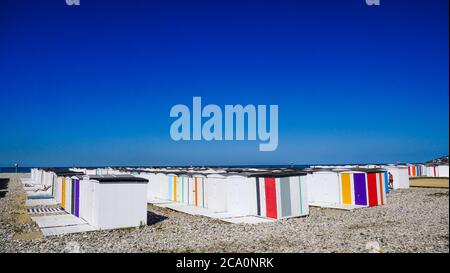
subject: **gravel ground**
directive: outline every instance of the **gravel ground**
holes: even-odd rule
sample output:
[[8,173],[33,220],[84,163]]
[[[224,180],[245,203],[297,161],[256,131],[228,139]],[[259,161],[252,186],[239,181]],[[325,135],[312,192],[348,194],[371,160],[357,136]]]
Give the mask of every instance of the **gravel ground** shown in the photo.
[[107,231],[101,231],[44,238],[39,232],[37,228],[25,213],[24,204],[25,196],[18,178],[14,175],[0,174],[0,177],[11,177],[6,197],[0,198],[0,252],[178,252],[372,252],[438,252],[449,253],[449,204],[448,189],[427,189],[419,188],[392,191],[388,196],[388,204],[384,206],[348,211],[312,208],[308,217],[284,220],[274,223],[255,225],[235,225],[208,218],[188,215],[165,209],[149,206],[149,225],[142,228]]

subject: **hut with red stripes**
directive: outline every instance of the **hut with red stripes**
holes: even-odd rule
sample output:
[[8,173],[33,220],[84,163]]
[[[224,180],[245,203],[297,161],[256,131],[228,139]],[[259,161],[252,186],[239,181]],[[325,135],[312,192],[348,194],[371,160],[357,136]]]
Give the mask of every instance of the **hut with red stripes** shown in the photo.
[[386,183],[387,175],[385,169],[365,169],[361,168],[359,169],[341,171],[339,174],[341,194],[341,200],[342,204],[366,206],[376,206],[386,204]]
[[[234,172],[208,175],[206,178],[206,190],[207,208],[217,209],[221,207],[221,211],[237,216],[256,216],[273,219],[282,219],[309,215],[309,209],[308,192],[305,172],[293,171],[279,170],[262,172],[255,171],[251,172],[247,171],[236,173]],[[216,183],[221,186],[219,191],[211,187],[211,183]],[[216,200],[212,207],[211,200]]]
[[309,210],[308,189],[305,172],[293,171],[283,171],[279,172],[274,172],[255,174],[249,176],[255,178],[254,184],[255,186],[256,200],[256,210],[255,215],[274,219],[280,219],[304,216],[309,215]]
[[426,170],[426,166],[423,164],[408,164],[408,175],[411,177],[417,177],[426,176],[427,172]]
[[305,172],[279,171],[260,171],[222,172],[212,173],[189,171],[185,170],[175,171],[153,171],[149,173],[142,172],[138,175],[149,180],[147,196],[150,203],[156,199],[185,204],[207,209],[214,213],[226,213],[233,216],[257,216],[275,219],[280,219],[308,215],[309,209]]
[[433,177],[449,177],[449,165],[447,164],[428,164],[426,167],[426,176]]

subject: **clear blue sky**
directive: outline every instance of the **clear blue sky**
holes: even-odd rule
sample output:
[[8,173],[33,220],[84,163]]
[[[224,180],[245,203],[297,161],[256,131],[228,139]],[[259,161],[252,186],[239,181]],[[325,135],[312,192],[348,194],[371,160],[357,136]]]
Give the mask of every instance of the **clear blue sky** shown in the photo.
[[[449,128],[449,57],[448,0],[381,0],[381,6],[367,6],[364,0],[278,1],[209,1],[81,0],[81,6],[66,6],[65,0],[5,0],[0,5],[0,165],[9,166],[16,161],[25,166],[205,164],[245,164],[328,163],[422,161],[448,154]],[[258,142],[174,142],[170,137],[170,107],[179,103],[191,105],[193,96],[202,96],[204,104],[279,104],[279,146],[275,152],[258,152]]]

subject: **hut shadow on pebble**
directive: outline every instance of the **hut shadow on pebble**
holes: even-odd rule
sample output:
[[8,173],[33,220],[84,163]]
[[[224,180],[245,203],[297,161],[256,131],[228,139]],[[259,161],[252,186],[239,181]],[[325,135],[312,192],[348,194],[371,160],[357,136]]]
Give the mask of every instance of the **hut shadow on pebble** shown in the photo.
[[6,190],[8,186],[9,180],[10,179],[4,178],[0,178],[0,190]]
[[7,178],[0,178],[0,199],[5,197],[6,195],[9,182],[9,179]]
[[155,213],[150,211],[147,211],[147,226],[153,225],[163,221],[167,219],[168,217],[161,215]]

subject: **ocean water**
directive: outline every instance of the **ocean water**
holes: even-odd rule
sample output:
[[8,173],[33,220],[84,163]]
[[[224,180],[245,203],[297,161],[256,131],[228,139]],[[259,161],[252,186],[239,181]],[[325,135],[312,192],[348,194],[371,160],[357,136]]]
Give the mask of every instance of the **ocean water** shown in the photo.
[[[228,168],[226,167],[237,168],[286,168],[290,167],[299,168],[305,168],[310,166],[308,165],[255,165],[235,165],[227,166],[223,165],[225,166],[195,166],[198,167],[223,167]],[[14,173],[16,172],[16,168],[12,167],[0,167],[0,173]],[[18,173],[29,173],[31,172],[31,168],[36,168],[34,167],[18,167],[17,170]],[[151,166],[119,166],[122,167],[132,167],[136,168],[143,167],[141,168],[148,167],[153,167]],[[189,166],[153,166],[156,167],[191,167]],[[51,168],[67,169],[70,167],[53,167]],[[99,166],[97,167],[87,167],[90,168],[103,168],[107,166]]]
[[[14,167],[0,167],[0,173],[14,173],[16,172],[16,168]],[[37,168],[35,167],[18,167],[17,170],[18,173],[30,173],[32,168]],[[55,167],[53,168],[64,169],[68,169],[68,167]],[[45,166],[44,168],[46,168]]]
[[[16,168],[12,167],[0,167],[0,173],[14,173],[16,172]],[[31,171],[31,167],[18,167],[17,170],[18,173],[29,173]]]

